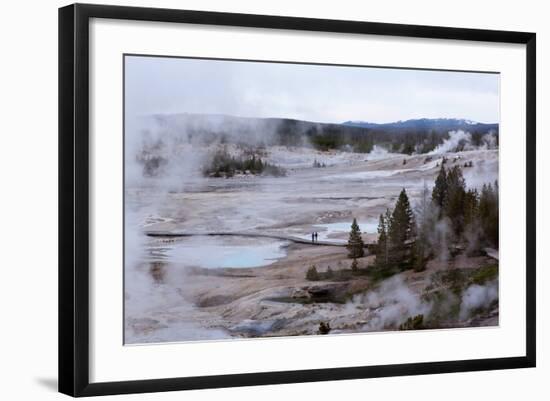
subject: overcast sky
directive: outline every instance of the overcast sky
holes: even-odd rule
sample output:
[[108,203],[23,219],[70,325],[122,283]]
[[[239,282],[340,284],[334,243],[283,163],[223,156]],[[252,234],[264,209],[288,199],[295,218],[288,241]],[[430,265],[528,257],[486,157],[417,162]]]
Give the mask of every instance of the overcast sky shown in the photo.
[[160,113],[205,113],[225,114],[248,117],[280,117],[322,122],[341,122],[349,120],[360,120],[379,123],[418,118],[463,118],[480,122],[494,123],[499,121],[499,75],[493,74],[357,67],[320,66],[291,64],[126,56],[125,60],[126,100],[127,117]]

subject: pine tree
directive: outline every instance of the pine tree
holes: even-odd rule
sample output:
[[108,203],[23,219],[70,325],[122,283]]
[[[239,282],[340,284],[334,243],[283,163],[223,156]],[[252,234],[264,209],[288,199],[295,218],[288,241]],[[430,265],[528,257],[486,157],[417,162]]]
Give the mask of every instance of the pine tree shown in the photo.
[[474,225],[478,223],[478,200],[479,196],[477,190],[478,189],[470,189],[466,191],[464,198],[464,226],[466,227],[470,225]]
[[482,233],[481,224],[479,216],[479,197],[477,189],[470,189],[466,191],[464,199],[464,230],[462,234],[463,241],[466,245],[466,252],[468,256],[475,256],[479,255],[482,248],[482,239],[481,237]]
[[429,190],[425,182],[420,200],[415,209],[417,227],[416,231],[417,235],[415,243],[415,250],[414,271],[423,271],[425,268],[427,260],[431,252],[429,238],[434,229],[435,221],[435,208],[429,197]]
[[390,240],[395,244],[400,244],[412,238],[414,234],[414,217],[405,188],[403,189],[399,196],[392,214],[391,225],[389,232]]
[[435,183],[432,193],[432,200],[435,205],[438,206],[440,211],[439,216],[440,217],[444,207],[446,199],[448,186],[447,183],[447,174],[445,168],[443,164],[441,164],[441,167],[437,177]]
[[387,207],[385,214],[385,219],[386,233],[389,233],[390,230],[392,225],[392,211],[388,208]]
[[465,181],[463,177],[461,168],[458,165],[453,167],[448,171],[447,178],[447,193],[443,207],[444,207],[444,213],[451,221],[453,232],[458,238],[462,234],[464,227],[464,203],[466,191],[465,188]]
[[359,258],[364,256],[364,243],[362,239],[361,234],[356,218],[354,218],[352,223],[347,246],[348,252],[348,257],[353,258]]
[[391,264],[398,266],[405,267],[410,264],[410,253],[407,248],[411,246],[410,242],[414,236],[414,216],[405,189],[403,189],[399,196],[394,210],[392,214],[392,220],[390,229],[388,231],[388,235],[391,249],[390,256]]
[[[389,246],[387,232],[387,220],[382,213],[379,218],[378,233],[378,239],[376,251],[376,255],[375,264],[379,267],[387,267],[389,262],[388,256],[389,252]],[[389,210],[388,208],[387,213],[388,215]]]
[[490,184],[483,186],[479,201],[479,214],[481,225],[485,239],[488,245],[498,249],[499,241],[499,211],[498,182],[495,182],[494,186]]

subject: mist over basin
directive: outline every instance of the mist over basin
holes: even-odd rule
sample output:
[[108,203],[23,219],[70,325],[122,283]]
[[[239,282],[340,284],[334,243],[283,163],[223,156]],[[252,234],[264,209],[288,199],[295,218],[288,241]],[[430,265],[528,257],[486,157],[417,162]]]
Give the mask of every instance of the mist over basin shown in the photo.
[[[320,321],[330,321],[335,333],[394,329],[415,314],[433,315],[431,305],[422,301],[422,292],[432,284],[432,277],[450,264],[466,271],[475,271],[494,262],[489,259],[460,259],[456,262],[432,260],[424,273],[400,273],[395,284],[372,293],[369,276],[360,275],[353,279],[311,281],[306,278],[306,271],[314,265],[322,275],[328,270],[349,272],[351,264],[345,247],[353,219],[357,219],[365,244],[376,243],[379,215],[394,207],[399,190],[406,189],[413,207],[418,206],[423,185],[432,188],[444,156],[411,155],[380,158],[350,157],[347,163],[336,162],[346,156],[344,152],[333,151],[313,156],[327,163],[323,168],[285,166],[287,173],[284,177],[267,177],[242,174],[231,178],[184,177],[171,180],[166,188],[158,179],[142,180],[139,186],[127,186],[126,191],[127,219],[135,219],[135,232],[158,231],[209,234],[180,238],[164,238],[143,237],[133,245],[127,240],[126,287],[126,341],[131,344],[170,341],[190,341],[227,338],[282,335],[314,334]],[[464,168],[465,179],[469,185],[491,182],[498,178],[498,150],[476,150],[445,154],[448,168],[473,162],[473,167]],[[470,322],[470,309],[466,308],[461,321],[441,322],[439,327],[460,327],[474,324],[494,325],[497,318],[493,300],[488,298],[481,321]],[[334,302],[311,300],[309,291],[328,291]],[[374,262],[374,255],[359,259],[359,271],[367,272]],[[329,241],[340,246],[312,246],[311,232],[318,232],[318,242]],[[263,236],[303,238],[307,245]],[[217,232],[230,233],[245,232],[251,236],[227,235],[211,235]],[[448,301],[460,310],[461,300],[450,297]],[[363,294],[346,301],[345,295],[352,292]],[[291,155],[296,158],[301,150],[293,148]],[[489,287],[483,293],[492,294]]]

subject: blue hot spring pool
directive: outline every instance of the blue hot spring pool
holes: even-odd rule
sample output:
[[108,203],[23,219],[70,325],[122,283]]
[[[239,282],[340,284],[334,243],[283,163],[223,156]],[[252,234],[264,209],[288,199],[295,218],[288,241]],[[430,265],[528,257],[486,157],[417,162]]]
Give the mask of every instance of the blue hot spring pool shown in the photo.
[[197,236],[186,238],[182,238],[170,244],[155,245],[150,249],[152,259],[187,266],[206,268],[243,268],[267,266],[286,256],[286,241],[264,238],[255,238],[236,236]]

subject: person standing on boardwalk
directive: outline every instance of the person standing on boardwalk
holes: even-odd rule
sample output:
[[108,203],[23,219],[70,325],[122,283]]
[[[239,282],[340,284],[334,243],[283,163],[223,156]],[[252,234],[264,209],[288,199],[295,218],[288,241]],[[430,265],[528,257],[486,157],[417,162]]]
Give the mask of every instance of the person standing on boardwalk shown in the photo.
[[316,232],[314,233],[315,241],[316,243],[318,239],[318,233]]
[[311,238],[312,244],[314,242],[315,238],[315,234],[313,231],[311,234]]

